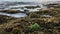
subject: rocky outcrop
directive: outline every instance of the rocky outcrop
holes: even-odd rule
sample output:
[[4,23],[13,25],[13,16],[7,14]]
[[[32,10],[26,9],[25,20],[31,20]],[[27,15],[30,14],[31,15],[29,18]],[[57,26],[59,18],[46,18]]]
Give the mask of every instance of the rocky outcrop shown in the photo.
[[25,6],[25,8],[30,9],[39,8],[41,6]]

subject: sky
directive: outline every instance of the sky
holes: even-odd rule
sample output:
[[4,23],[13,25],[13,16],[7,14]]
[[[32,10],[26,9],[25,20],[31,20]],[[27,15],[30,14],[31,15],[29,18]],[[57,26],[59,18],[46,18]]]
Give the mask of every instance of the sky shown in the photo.
[[52,1],[60,1],[60,0],[0,0],[1,1],[18,1],[22,2],[20,1],[25,2],[33,2],[31,1],[37,2],[41,2]]

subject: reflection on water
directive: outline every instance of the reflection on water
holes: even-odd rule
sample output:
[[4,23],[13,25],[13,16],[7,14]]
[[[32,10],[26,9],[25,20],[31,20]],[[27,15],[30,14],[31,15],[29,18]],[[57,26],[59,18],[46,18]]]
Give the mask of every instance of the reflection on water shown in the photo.
[[17,18],[27,16],[25,13],[19,13],[13,14],[1,13],[0,11],[0,15],[5,15]]

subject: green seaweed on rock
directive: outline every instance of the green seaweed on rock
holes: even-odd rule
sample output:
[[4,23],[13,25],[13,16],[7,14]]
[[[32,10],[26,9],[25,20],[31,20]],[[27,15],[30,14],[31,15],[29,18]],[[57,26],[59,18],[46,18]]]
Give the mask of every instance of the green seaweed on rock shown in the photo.
[[35,24],[33,24],[29,27],[33,30],[38,30],[40,28],[40,24],[39,26],[36,22]]

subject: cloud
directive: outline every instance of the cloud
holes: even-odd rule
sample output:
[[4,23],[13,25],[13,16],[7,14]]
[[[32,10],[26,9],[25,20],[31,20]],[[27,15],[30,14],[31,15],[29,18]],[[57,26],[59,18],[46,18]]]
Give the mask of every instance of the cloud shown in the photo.
[[37,2],[41,2],[52,1],[60,1],[60,0],[0,0],[1,1],[18,1],[22,2],[20,1],[27,2],[33,2],[31,1]]

